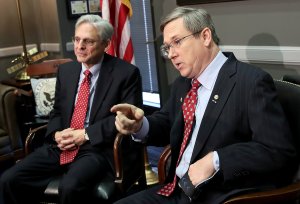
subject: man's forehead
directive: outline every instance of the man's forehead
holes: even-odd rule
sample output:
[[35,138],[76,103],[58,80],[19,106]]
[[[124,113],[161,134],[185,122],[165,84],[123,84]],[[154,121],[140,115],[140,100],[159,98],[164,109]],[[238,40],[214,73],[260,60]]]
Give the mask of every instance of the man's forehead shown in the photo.
[[187,30],[184,25],[183,22],[182,18],[178,19],[176,19],[170,22],[164,27],[163,36],[164,42],[168,42],[173,40],[174,39],[179,36],[180,38],[182,35],[182,34],[187,32]]
[[96,28],[91,25],[87,23],[84,23],[80,25],[75,29],[75,36],[78,36],[82,38],[88,38],[97,37],[97,32]]

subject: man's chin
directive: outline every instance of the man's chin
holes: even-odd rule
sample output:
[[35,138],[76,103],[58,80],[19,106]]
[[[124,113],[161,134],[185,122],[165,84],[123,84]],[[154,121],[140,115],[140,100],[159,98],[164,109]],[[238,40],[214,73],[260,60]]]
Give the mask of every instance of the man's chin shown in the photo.
[[187,73],[183,71],[179,71],[180,75],[183,77],[188,78],[188,73]]
[[80,63],[85,63],[87,61],[86,58],[78,57],[77,56],[77,61]]

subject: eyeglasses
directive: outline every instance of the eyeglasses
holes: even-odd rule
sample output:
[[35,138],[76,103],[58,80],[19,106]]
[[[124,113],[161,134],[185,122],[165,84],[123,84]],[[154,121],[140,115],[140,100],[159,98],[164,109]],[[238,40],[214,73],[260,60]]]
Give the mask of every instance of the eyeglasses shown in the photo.
[[73,43],[77,45],[81,43],[79,42],[82,41],[82,45],[91,47],[99,40],[88,39],[90,38],[82,39],[78,37],[72,37],[72,39]]
[[162,57],[166,58],[167,60],[168,58],[169,52],[171,47],[174,48],[179,48],[182,43],[183,40],[188,38],[189,37],[201,32],[202,31],[198,31],[196,32],[195,32],[186,36],[182,37],[183,38],[173,40],[171,43],[167,44],[163,44],[160,48],[161,53]]

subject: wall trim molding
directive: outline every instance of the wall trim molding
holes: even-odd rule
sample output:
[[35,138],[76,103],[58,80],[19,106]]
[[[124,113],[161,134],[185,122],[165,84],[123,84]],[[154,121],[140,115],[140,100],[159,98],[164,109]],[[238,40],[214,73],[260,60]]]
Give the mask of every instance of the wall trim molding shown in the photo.
[[[23,46],[14,46],[10,47],[0,48],[0,57],[6,57],[20,55],[23,53]],[[36,48],[37,46],[37,44],[30,44],[26,45],[26,47],[27,51],[33,48]]]
[[60,50],[60,43],[41,43],[40,45],[40,49],[41,51],[56,52],[60,52],[61,48]]
[[286,46],[249,46],[229,45],[220,46],[221,50],[224,51],[229,51],[234,53],[237,58],[238,59],[245,62],[251,62],[260,63],[273,64],[296,65],[300,65],[300,47]]
[[[232,45],[222,45],[220,47],[222,51],[228,51],[233,52],[238,59],[245,62],[250,62],[270,64],[298,65],[300,65],[300,47],[286,46],[254,46]],[[14,46],[10,47],[0,48],[0,57],[7,57],[11,56],[20,55],[23,51],[23,46]],[[41,43],[39,48],[43,51],[54,52],[60,52],[61,48],[59,43]],[[37,44],[28,44],[26,46],[27,50],[37,47]],[[70,43],[66,45],[67,49],[69,51],[73,50],[73,44]]]
[[[21,54],[23,51],[23,46],[19,45],[21,46],[14,46],[10,47],[0,48],[0,57],[5,57],[21,55]],[[60,52],[61,48],[59,43],[41,43],[40,45],[40,49],[41,51],[56,52]],[[26,47],[27,51],[28,51],[33,48],[37,48],[39,46],[36,44],[27,44]]]

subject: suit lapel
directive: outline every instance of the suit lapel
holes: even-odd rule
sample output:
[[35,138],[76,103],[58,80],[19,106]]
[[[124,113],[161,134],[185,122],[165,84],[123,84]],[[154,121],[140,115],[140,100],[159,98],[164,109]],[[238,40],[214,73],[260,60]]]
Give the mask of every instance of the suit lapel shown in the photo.
[[227,62],[223,66],[220,71],[213,90],[207,105],[207,107],[202,120],[197,137],[196,141],[191,160],[192,163],[201,151],[203,149],[204,145],[209,137],[213,128],[218,120],[224,106],[236,82],[235,78],[236,68],[236,61],[235,57],[229,56]]
[[70,95],[66,95],[66,101],[71,101],[74,103],[73,106],[68,105],[67,107],[66,105],[66,112],[68,120],[69,121],[71,121],[72,113],[73,115],[73,110],[75,106],[75,99],[77,91],[79,78],[80,76],[81,68],[81,64],[77,62],[73,63],[75,64],[71,64],[71,66],[75,66],[73,67],[71,72],[69,72],[67,77],[69,80],[67,81],[72,83],[66,83],[67,89],[68,90],[69,90]]
[[91,108],[90,123],[94,120],[94,118],[102,103],[104,99],[104,98],[108,91],[110,86],[111,86],[113,79],[111,72],[112,72],[114,65],[114,60],[107,55],[105,53],[98,79],[95,91],[94,100]]

